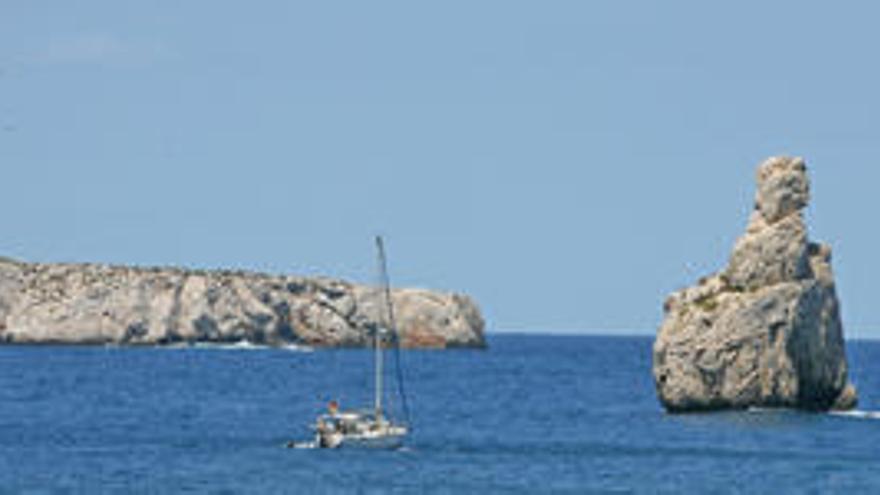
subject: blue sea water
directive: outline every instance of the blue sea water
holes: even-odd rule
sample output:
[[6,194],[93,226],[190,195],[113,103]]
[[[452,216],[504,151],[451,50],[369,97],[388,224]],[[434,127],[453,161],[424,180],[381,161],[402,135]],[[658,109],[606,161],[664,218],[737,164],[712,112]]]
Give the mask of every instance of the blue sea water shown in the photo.
[[[326,350],[322,351],[126,348],[0,347],[0,493],[525,493],[870,493],[880,491],[880,419],[782,411],[740,412],[673,416],[663,413],[656,400],[650,373],[651,338],[491,336],[490,350],[407,351],[402,355],[415,428],[406,448],[397,451],[297,450],[282,448],[288,440],[309,438],[308,425],[332,397],[349,406],[369,404],[371,355],[361,350]],[[880,343],[861,341],[849,345],[850,365],[862,398],[861,410],[880,410]]]

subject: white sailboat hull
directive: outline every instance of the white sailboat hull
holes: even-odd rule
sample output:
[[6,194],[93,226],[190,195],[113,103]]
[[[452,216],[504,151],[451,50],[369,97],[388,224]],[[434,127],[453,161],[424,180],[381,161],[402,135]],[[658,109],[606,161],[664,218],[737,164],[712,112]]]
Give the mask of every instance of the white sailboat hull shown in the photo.
[[325,448],[346,448],[369,449],[395,449],[401,447],[408,432],[406,426],[386,425],[382,427],[366,429],[360,431],[324,433],[323,439],[319,430],[315,443]]
[[337,448],[375,449],[380,449],[393,450],[401,447],[405,437],[405,433],[399,434],[391,434],[369,436],[365,435],[349,436],[345,437]]

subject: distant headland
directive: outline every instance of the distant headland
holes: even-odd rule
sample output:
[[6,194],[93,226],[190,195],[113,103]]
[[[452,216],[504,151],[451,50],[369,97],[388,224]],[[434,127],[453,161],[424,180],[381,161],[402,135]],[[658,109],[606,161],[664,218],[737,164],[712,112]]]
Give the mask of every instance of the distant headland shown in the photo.
[[[369,330],[378,323],[383,299],[378,288],[330,278],[275,275],[238,271],[213,271],[172,268],[148,268],[91,264],[40,264],[0,258],[0,344],[162,345],[166,344],[246,342],[274,346],[296,344],[323,347],[359,347],[370,343]],[[417,289],[394,289],[392,294],[401,346],[426,348],[485,347],[484,322],[476,303],[468,296]]]

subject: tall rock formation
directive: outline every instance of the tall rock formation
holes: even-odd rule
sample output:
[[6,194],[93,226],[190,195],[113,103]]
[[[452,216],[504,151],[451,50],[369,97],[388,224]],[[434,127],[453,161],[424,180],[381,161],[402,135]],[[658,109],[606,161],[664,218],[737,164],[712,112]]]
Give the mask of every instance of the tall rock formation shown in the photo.
[[[267,275],[243,272],[185,270],[170,268],[138,268],[89,264],[40,264],[22,263],[0,258],[0,343],[106,344],[149,345],[183,342],[248,342],[275,345],[294,343],[318,346],[363,346],[369,342],[368,330],[379,321],[383,310],[380,290],[333,279]],[[414,289],[397,289],[392,293],[402,345],[412,347],[484,347],[483,320],[475,303],[467,296]]]
[[736,243],[727,267],[720,273],[701,279],[698,285],[672,294],[664,303],[665,319],[658,333],[653,349],[653,373],[659,400],[669,411],[676,412],[751,407],[785,407],[812,410],[847,409],[856,405],[856,391],[847,381],[847,365],[839,307],[831,265],[831,248],[826,245],[809,242],[802,214],[810,199],[810,186],[804,161],[800,158],[773,157],[758,167],[756,204],[746,232]]

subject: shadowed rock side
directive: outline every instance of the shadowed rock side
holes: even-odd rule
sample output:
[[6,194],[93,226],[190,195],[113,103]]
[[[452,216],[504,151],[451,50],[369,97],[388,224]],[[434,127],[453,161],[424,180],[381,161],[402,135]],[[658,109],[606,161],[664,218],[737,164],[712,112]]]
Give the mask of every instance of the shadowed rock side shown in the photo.
[[[375,325],[384,310],[379,289],[336,280],[237,272],[136,268],[88,264],[29,264],[0,259],[0,343],[107,344],[149,345],[174,343],[246,341],[271,345],[294,343],[318,346],[362,346],[369,343],[368,329]],[[413,289],[397,289],[392,294],[403,347],[484,347],[483,320],[474,302],[466,296]]]
[[664,304],[665,318],[654,343],[653,372],[659,399],[669,411],[676,412],[753,407],[785,407],[812,410],[847,409],[855,407],[857,399],[854,387],[847,382],[847,365],[839,307],[831,265],[830,246],[809,242],[801,210],[809,203],[810,188],[805,163],[801,158],[774,157],[760,165],[757,174],[758,189],[755,208],[746,232],[736,243],[727,268],[720,273],[701,279],[698,285],[672,294]]

